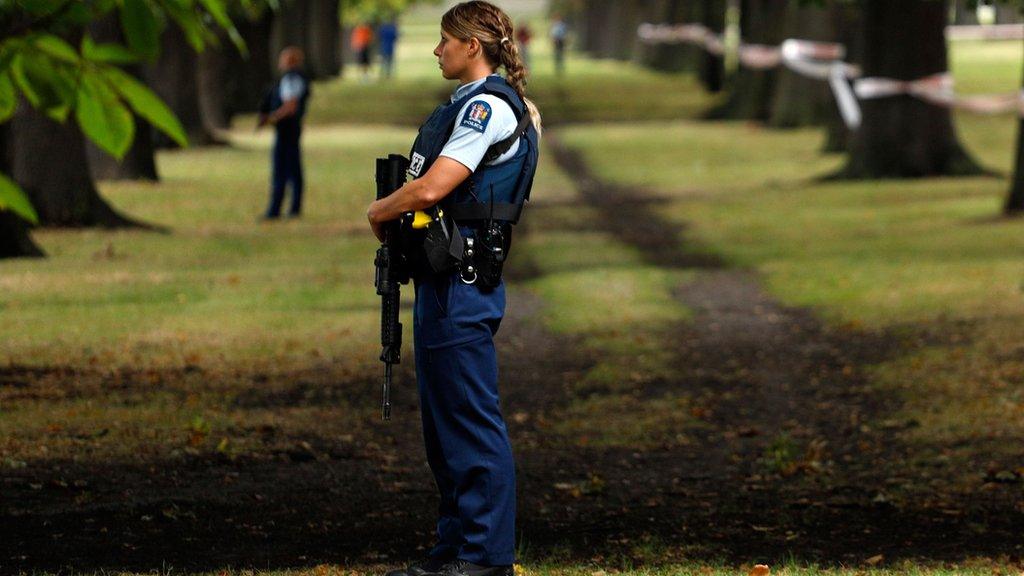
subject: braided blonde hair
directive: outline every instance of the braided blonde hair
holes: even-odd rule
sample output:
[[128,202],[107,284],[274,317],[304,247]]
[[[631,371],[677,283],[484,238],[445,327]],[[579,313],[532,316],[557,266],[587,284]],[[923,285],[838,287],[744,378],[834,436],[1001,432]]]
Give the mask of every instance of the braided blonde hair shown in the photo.
[[538,109],[532,101],[526,98],[527,73],[514,38],[514,31],[511,18],[497,6],[481,0],[458,3],[443,15],[441,25],[443,30],[453,37],[465,42],[473,38],[477,39],[487,60],[496,71],[498,67],[504,67],[506,71],[506,80],[523,100],[531,117],[534,126],[538,133],[542,130],[541,117]]

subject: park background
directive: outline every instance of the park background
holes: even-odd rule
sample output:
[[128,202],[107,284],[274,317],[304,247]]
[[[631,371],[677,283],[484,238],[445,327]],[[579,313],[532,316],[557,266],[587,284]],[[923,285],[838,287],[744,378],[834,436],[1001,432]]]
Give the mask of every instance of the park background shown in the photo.
[[[727,57],[724,91],[710,93],[703,72],[705,53],[684,45],[644,46],[635,39],[636,23],[692,21],[695,2],[628,3],[498,2],[534,30],[529,91],[546,118],[542,166],[508,266],[509,314],[500,334],[503,403],[520,469],[520,569],[527,574],[734,574],[766,562],[777,573],[1018,574],[1024,542],[1024,360],[1022,310],[1024,223],[1004,212],[1017,164],[1017,118],[953,112],[899,96],[905,113],[946,114],[969,162],[950,162],[935,173],[847,174],[854,153],[826,146],[835,127],[835,106],[780,123],[762,92],[751,108],[735,101],[769,76],[790,74],[746,70]],[[404,10],[395,79],[364,81],[353,64],[316,82],[304,133],[307,192],[304,218],[272,223],[257,220],[266,200],[271,134],[254,132],[255,117],[243,110],[199,136],[185,116],[197,103],[171,104],[194,146],[155,153],[159,182],[95,179],[95,196],[141,227],[104,227],[104,218],[48,222],[31,229],[5,211],[4,233],[19,229],[45,257],[0,259],[0,573],[210,573],[369,574],[416,557],[429,542],[436,496],[421,450],[410,349],[397,375],[392,422],[379,422],[379,300],[373,289],[373,239],[365,222],[376,156],[406,151],[422,118],[454,88],[439,77],[432,51],[445,4]],[[1015,93],[1020,85],[1024,45],[1018,40],[948,42],[949,65],[960,94]],[[800,14],[810,20],[834,8],[750,0],[766,42],[797,36]],[[48,170],[60,174],[68,148],[17,134],[27,126],[25,104],[5,129],[6,170],[33,197],[9,158],[51,151]],[[555,11],[572,22],[572,49],[564,76],[555,75],[547,31]],[[797,110],[830,97],[825,84],[807,83]],[[894,2],[927,14],[943,1]],[[226,57],[225,84],[248,66]],[[910,45],[935,35],[891,32]],[[344,22],[371,14],[364,2]]]

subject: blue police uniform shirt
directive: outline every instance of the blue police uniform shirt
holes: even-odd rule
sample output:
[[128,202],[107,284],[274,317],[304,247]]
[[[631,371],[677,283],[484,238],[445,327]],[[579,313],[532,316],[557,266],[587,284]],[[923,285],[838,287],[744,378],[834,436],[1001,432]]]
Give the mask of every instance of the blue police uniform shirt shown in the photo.
[[279,87],[279,96],[281,101],[284,102],[301,98],[304,94],[306,90],[306,83],[301,74],[294,72],[288,72],[281,79]]
[[[467,167],[471,172],[475,172],[483,159],[489,147],[513,135],[518,125],[518,121],[510,105],[500,97],[488,94],[481,94],[464,105],[456,117],[456,122],[452,133],[440,154],[454,160]],[[488,79],[484,78],[458,87],[450,101],[455,102],[477,88]],[[508,151],[486,165],[496,165],[511,159],[519,149],[520,144],[518,139]]]

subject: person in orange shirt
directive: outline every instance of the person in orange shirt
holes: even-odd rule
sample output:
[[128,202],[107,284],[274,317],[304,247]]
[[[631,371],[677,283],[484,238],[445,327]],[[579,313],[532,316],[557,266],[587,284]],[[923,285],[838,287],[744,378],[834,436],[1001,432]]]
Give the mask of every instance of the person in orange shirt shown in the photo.
[[369,77],[369,72],[371,61],[371,49],[374,38],[374,33],[372,28],[366,23],[361,23],[353,29],[351,36],[350,44],[351,48],[355,54],[362,72],[362,78],[365,82]]

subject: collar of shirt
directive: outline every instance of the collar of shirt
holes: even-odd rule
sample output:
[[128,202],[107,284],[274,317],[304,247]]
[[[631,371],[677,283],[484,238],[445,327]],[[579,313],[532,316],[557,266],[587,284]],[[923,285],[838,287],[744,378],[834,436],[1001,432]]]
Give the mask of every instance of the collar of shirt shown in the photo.
[[482,79],[459,86],[451,97],[451,102],[453,103],[472,91],[474,90],[486,81],[490,77],[498,76],[498,74],[493,74]]

